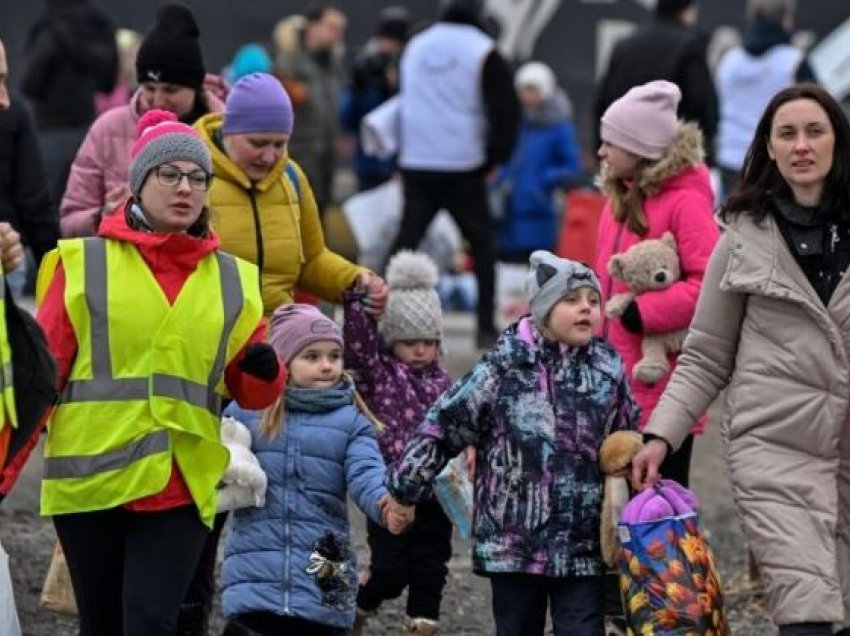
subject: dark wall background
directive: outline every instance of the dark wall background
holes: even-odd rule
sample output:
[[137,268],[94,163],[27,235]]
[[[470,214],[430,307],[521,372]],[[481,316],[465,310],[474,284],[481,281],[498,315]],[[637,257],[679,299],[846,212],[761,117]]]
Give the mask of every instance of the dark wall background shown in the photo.
[[[648,18],[648,12],[633,0],[622,0],[606,3],[590,3],[577,0],[564,0],[538,39],[533,57],[550,64],[573,99],[582,129],[588,126],[596,63],[597,23],[602,20],[615,19],[640,22]],[[308,0],[183,0],[192,9],[199,23],[206,63],[210,70],[216,71],[225,65],[238,47],[248,41],[269,42],[273,27],[278,20],[307,6]],[[352,52],[369,37],[378,10],[390,4],[404,4],[415,17],[424,20],[433,18],[438,3],[434,0],[338,0],[337,5],[347,12],[349,19],[347,45]],[[16,63],[22,54],[27,30],[42,10],[43,0],[0,0],[0,32],[6,44],[11,70],[10,79],[14,87]],[[820,39],[850,16],[850,3],[834,0],[805,0],[798,3],[798,27],[813,31]],[[152,23],[156,7],[163,2],[152,0],[92,0],[119,26],[126,26],[144,33]],[[708,30],[726,25],[739,27],[743,26],[743,0],[704,0],[701,4],[701,25]]]

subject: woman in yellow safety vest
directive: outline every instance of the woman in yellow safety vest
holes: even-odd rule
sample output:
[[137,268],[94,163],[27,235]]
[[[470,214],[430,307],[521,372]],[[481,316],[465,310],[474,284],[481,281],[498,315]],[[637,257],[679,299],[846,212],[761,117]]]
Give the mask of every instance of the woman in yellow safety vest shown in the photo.
[[140,119],[130,170],[131,195],[121,212],[105,217],[95,238],[61,240],[51,279],[37,313],[58,363],[60,400],[48,423],[41,505],[43,514],[52,516],[68,564],[80,614],[82,636],[173,636],[178,614],[216,510],[216,487],[230,458],[219,437],[221,399],[231,397],[251,410],[270,405],[282,388],[286,373],[266,340],[256,266],[219,251],[219,240],[209,229],[205,200],[212,173],[210,154],[196,132],[165,111],[153,110]]

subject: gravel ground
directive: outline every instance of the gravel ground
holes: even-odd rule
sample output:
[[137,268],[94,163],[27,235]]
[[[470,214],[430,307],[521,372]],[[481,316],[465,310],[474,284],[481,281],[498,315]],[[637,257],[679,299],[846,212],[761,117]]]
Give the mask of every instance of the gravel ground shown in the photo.
[[[730,491],[722,458],[718,430],[719,408],[711,412],[709,432],[696,443],[692,474],[693,486],[702,500],[704,525],[717,558],[723,579],[729,619],[734,636],[764,636],[775,632],[746,583],[746,549],[732,506]],[[35,455],[12,495],[0,509],[0,539],[10,556],[13,582],[23,631],[26,636],[71,636],[75,634],[75,619],[53,614],[39,607],[39,596],[55,539],[52,525],[37,515],[38,480],[41,466]],[[442,633],[451,636],[493,634],[489,588],[486,580],[472,575],[469,546],[466,541],[456,540],[443,605]],[[403,601],[398,600],[387,604],[369,625],[368,634],[376,636],[397,635],[404,613]],[[447,363],[453,373],[460,373],[474,361],[472,353],[457,345]],[[353,537],[362,558],[366,558],[364,522],[356,513],[353,517]],[[209,633],[220,634],[223,622],[217,617]],[[454,335],[458,342],[468,342],[468,335],[463,339],[463,329]]]

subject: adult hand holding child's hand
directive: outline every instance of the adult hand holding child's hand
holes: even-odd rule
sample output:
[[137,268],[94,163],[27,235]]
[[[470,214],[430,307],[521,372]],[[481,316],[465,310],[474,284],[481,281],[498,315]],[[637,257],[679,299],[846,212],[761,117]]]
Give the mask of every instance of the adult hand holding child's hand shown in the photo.
[[388,287],[384,279],[372,272],[367,271],[360,274],[357,278],[356,287],[359,291],[365,292],[364,304],[366,311],[377,319],[382,315],[387,300],[388,292]]

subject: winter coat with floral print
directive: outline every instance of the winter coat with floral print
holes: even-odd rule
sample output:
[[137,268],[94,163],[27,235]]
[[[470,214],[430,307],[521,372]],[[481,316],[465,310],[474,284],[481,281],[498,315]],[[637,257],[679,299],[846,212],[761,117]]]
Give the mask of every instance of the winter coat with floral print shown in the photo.
[[603,479],[598,464],[598,454],[605,432],[636,428],[640,413],[630,391],[622,360],[609,343],[596,337],[584,347],[571,347],[543,339],[527,316],[507,329],[493,348],[434,405],[388,476],[389,492],[403,502],[414,503],[429,493],[432,480],[445,464],[468,444],[476,446],[475,500],[473,526],[473,563],[476,573],[527,573],[558,577],[603,574],[604,568],[600,553],[599,530]]
[[365,312],[361,302],[362,294],[347,292],[344,296],[345,316],[344,331],[345,353],[345,367],[354,372],[357,389],[374,415],[385,426],[378,439],[385,461],[389,464],[398,459],[416,428],[423,420],[428,410],[451,385],[451,379],[448,373],[435,362],[421,369],[415,369],[404,363],[383,347],[375,320]]

